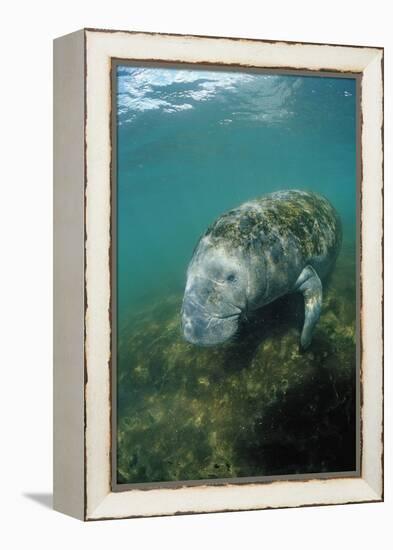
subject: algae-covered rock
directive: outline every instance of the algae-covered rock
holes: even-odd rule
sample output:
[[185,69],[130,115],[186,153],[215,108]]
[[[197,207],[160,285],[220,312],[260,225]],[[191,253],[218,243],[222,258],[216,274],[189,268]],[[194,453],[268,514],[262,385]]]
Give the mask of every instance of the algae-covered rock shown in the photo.
[[183,341],[180,329],[181,294],[171,296],[133,317],[121,329],[118,340],[118,435],[117,466],[119,483],[127,483],[292,474],[299,473],[350,471],[355,469],[356,443],[356,327],[355,258],[352,249],[343,249],[332,277],[325,291],[323,312],[308,351],[299,351],[299,332],[304,316],[302,298],[298,295],[287,296],[262,309],[242,329],[236,342],[209,348],[198,347]]

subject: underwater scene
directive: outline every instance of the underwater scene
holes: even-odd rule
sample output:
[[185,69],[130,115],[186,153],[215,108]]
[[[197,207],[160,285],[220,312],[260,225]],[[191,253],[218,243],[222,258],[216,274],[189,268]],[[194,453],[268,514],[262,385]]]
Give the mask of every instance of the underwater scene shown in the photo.
[[357,304],[357,195],[356,151],[357,115],[356,78],[322,76],[267,74],[259,71],[227,70],[164,65],[144,66],[124,64],[115,65],[116,153],[116,267],[113,285],[116,298],[116,468],[118,484],[230,479],[255,477],[354,472],[357,468],[358,441]]

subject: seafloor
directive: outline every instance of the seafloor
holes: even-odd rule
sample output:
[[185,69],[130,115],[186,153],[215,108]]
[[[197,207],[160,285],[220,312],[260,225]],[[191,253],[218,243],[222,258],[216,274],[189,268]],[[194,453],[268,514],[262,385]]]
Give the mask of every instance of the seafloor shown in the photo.
[[236,342],[211,348],[196,347],[183,341],[180,328],[181,295],[174,295],[131,317],[118,336],[118,432],[117,467],[119,483],[129,483],[277,475],[304,473],[349,471],[356,469],[356,303],[355,254],[353,248],[343,247],[334,272],[324,291],[324,308],[310,347],[306,352],[299,351],[299,332],[303,319],[302,297],[298,295],[287,296],[264,308],[242,330]]

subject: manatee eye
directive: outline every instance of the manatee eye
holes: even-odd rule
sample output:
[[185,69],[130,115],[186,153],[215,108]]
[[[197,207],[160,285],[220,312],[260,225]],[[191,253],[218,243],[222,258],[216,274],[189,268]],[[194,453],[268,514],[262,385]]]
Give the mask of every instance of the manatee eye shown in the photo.
[[227,281],[230,282],[235,282],[236,280],[236,278],[234,274],[232,273],[227,276]]

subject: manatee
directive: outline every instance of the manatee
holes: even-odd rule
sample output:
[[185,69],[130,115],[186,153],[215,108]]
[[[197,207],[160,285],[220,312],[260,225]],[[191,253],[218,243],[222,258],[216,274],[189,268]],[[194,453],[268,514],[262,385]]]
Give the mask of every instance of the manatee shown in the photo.
[[272,193],[242,204],[218,217],[202,236],[196,246],[187,270],[187,277],[181,313],[184,338],[190,343],[203,346],[220,344],[233,339],[250,313],[289,293],[303,293],[305,312],[304,322],[300,337],[300,347],[306,349],[311,343],[313,332],[321,313],[323,287],[322,283],[333,269],[341,244],[341,224],[338,214],[327,199],[315,193],[298,190],[286,190]]

